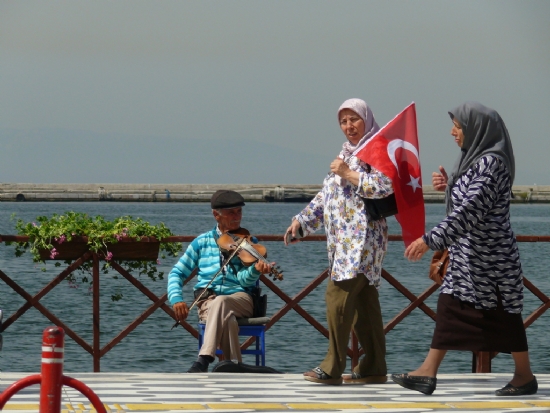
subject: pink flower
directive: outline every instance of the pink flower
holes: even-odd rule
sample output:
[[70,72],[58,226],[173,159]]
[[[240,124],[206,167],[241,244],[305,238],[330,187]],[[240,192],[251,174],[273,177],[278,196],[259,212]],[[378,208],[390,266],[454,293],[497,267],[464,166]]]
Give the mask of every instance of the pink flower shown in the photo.
[[50,257],[51,259],[55,259],[56,256],[59,255],[59,254],[55,248],[53,248],[50,252]]
[[58,238],[56,238],[56,241],[60,244],[62,244],[65,240],[66,242],[66,237],[64,234],[62,235]]
[[128,232],[128,228],[123,228],[123,233],[127,233]]
[[105,261],[110,261],[113,257],[113,256],[112,252],[108,252],[105,259],[107,260]]
[[160,259],[157,259],[156,262],[157,265],[160,265],[161,263]]
[[121,240],[123,237],[121,235],[117,234],[116,236],[115,234],[115,239],[116,237],[117,241],[121,241]]
[[33,227],[37,227],[38,225],[34,222],[32,223]]

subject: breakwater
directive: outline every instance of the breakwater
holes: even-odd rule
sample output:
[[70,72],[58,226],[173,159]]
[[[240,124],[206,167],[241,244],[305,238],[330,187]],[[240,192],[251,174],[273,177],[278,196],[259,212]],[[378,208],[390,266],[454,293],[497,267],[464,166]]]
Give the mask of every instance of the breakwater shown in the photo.
[[[208,202],[212,194],[219,189],[231,189],[241,193],[247,202],[309,202],[317,193],[322,185],[307,185],[227,184],[40,184],[18,183],[0,183],[0,201],[19,202],[45,201],[49,202],[62,201],[82,201],[86,202],[97,201],[136,202]],[[550,185],[519,185],[512,187],[515,197],[512,202],[521,203],[550,203]],[[444,194],[433,190],[431,185],[423,186],[424,199],[426,203],[438,203],[444,201]]]

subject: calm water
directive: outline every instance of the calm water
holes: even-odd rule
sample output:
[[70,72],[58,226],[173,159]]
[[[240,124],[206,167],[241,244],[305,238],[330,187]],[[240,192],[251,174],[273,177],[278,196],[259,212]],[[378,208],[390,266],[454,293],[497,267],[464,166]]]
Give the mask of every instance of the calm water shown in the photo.
[[[170,330],[173,322],[162,310],[158,310],[101,360],[101,371],[142,372],[184,372],[196,358],[198,341],[181,328]],[[211,228],[214,222],[208,204],[114,203],[0,203],[0,234],[15,234],[14,227],[10,217],[13,212],[25,220],[33,221],[37,216],[74,210],[111,219],[122,214],[140,217],[152,223],[164,222],[176,235],[195,235]],[[293,310],[270,329],[267,336],[267,365],[289,373],[299,373],[317,365],[325,355],[328,341]],[[0,352],[0,371],[36,372],[40,370],[41,339],[43,330],[52,324],[35,309],[30,309],[2,334],[3,348]],[[293,296],[326,268],[327,261],[324,242],[306,242],[286,248],[282,243],[266,242],[269,258],[276,261],[284,271],[285,279],[278,284],[289,296]],[[422,361],[428,349],[434,323],[418,308],[387,335],[387,360],[389,372],[399,372],[416,368]],[[101,303],[102,347],[149,307],[150,301],[123,279],[113,279],[112,275],[105,275],[101,282],[102,299]],[[65,281],[40,301],[91,345],[92,341],[91,319],[92,299],[86,287],[70,288]],[[15,259],[12,247],[0,243],[0,269],[34,295],[60,271],[49,261],[46,272],[40,272],[41,266],[35,265],[29,255]],[[247,204],[244,210],[243,226],[258,234],[282,234],[290,222],[290,218],[302,208],[302,204],[259,204]],[[418,263],[410,263],[403,259],[404,245],[400,242],[390,242],[384,267],[416,295],[431,285],[427,277],[429,253]],[[519,243],[525,275],[546,294],[550,294],[550,280],[548,276],[550,243]],[[516,234],[550,235],[550,205],[512,205],[513,228]],[[550,314],[545,314],[527,330],[534,372],[550,374],[550,360],[547,356],[550,339]],[[67,336],[65,358],[65,372],[93,371],[91,356]],[[385,323],[390,320],[409,302],[383,280],[380,296]],[[471,352],[449,352],[441,367],[441,373],[471,372]],[[299,304],[325,326],[324,284]],[[0,305],[6,318],[25,302],[21,297],[0,281]],[[428,228],[437,223],[444,216],[444,205],[430,203],[426,208]],[[493,372],[511,372],[513,364],[510,355],[500,354],[493,362]],[[526,290],[524,318],[540,305],[540,301]],[[159,296],[165,292],[165,280],[155,282],[142,278],[142,282]],[[267,290],[268,296],[268,313],[272,314],[282,307],[282,301]],[[161,268],[167,273],[176,261],[173,257],[162,263]],[[124,293],[124,300],[112,302],[109,295],[115,291]],[[391,235],[399,233],[397,222],[392,217],[389,221]],[[435,309],[436,298],[432,296],[427,305]],[[244,356],[244,362],[253,363],[253,356]],[[184,293],[188,298],[191,286]]]

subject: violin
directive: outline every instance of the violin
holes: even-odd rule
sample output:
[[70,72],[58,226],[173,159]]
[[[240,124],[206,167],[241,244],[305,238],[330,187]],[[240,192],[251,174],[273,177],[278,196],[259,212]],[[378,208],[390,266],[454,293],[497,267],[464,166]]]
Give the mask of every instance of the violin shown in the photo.
[[[218,238],[217,243],[222,252],[233,252],[238,248],[237,256],[245,266],[249,266],[259,261],[270,264],[267,260],[267,250],[263,245],[252,242],[252,238],[249,231],[244,228],[240,228],[236,230],[227,232],[223,234]],[[269,274],[275,280],[283,280],[283,275],[279,268],[272,267]]]

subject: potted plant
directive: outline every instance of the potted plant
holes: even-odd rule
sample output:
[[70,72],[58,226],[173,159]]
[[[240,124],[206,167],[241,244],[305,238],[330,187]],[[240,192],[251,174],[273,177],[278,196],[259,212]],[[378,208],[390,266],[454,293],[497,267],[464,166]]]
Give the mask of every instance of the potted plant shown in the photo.
[[[30,249],[34,261],[44,263],[48,260],[56,260],[56,266],[60,266],[62,261],[69,263],[83,255],[88,251],[94,252],[103,262],[103,273],[108,273],[111,261],[117,261],[124,267],[141,275],[146,275],[153,280],[162,279],[164,274],[157,269],[158,259],[168,255],[177,257],[182,248],[181,243],[162,243],[162,239],[174,235],[163,223],[152,225],[140,218],[124,216],[108,221],[102,216],[91,217],[84,213],[70,211],[60,215],[54,214],[50,217],[40,216],[33,222],[27,222],[17,218],[15,226],[17,233],[29,237],[28,241],[15,243],[15,256],[20,256]],[[91,262],[87,261],[78,269],[82,275],[80,282],[90,283],[88,276],[91,268]],[[67,279],[74,286],[78,281],[72,273]],[[122,298],[122,293],[115,293],[111,298],[116,301]],[[46,270],[45,265],[42,270]]]

